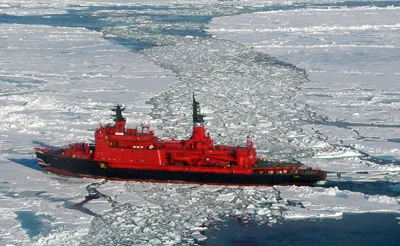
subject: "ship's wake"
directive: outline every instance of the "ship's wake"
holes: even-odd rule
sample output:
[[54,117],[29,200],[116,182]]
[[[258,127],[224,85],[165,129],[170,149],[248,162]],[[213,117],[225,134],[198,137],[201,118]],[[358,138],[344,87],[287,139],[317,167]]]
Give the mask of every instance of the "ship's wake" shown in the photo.
[[153,104],[152,117],[158,120],[157,129],[162,130],[165,136],[180,137],[188,137],[190,128],[188,124],[190,116],[190,112],[187,108],[190,93],[194,91],[203,105],[203,111],[207,116],[207,127],[217,142],[229,144],[243,144],[247,135],[251,136],[255,143],[259,154],[284,159],[312,155],[318,146],[333,148],[322,139],[314,132],[305,133],[302,127],[306,124],[325,119],[318,115],[304,102],[295,98],[301,84],[307,82],[307,76],[305,71],[289,64],[283,63],[270,56],[249,49],[239,44],[227,41],[207,38],[182,39],[182,41],[174,46],[163,46],[142,51],[145,56],[160,66],[175,71],[180,81],[172,85],[170,89],[151,99],[148,103]]
[[[0,230],[2,242],[17,244],[56,245],[189,244],[206,239],[208,226],[215,220],[237,218],[257,220],[262,223],[273,224],[282,219],[339,217],[344,213],[377,212],[398,212],[399,175],[383,165],[399,164],[395,160],[388,163],[359,152],[356,146],[346,147],[337,139],[326,136],[314,127],[312,122],[327,123],[324,118],[298,97],[299,87],[308,83],[306,71],[237,43],[215,38],[206,32],[206,24],[196,20],[216,16],[244,13],[242,8],[221,8],[219,3],[194,12],[193,5],[167,9],[160,6],[157,13],[148,7],[130,12],[123,9],[96,11],[92,14],[105,16],[104,23],[127,23],[116,27],[112,26],[102,29],[102,34],[78,28],[50,27],[40,25],[2,24],[1,32],[5,45],[0,48],[5,54],[0,78],[5,86],[1,94],[2,112],[0,152],[4,158],[0,193],[3,203],[1,207],[4,222]],[[92,130],[102,120],[107,119],[109,107],[118,102],[126,104],[133,113],[127,116],[137,120],[150,119],[147,114],[151,105],[152,128],[165,137],[189,137],[191,117],[190,107],[192,91],[202,103],[208,129],[215,140],[222,144],[244,144],[247,134],[252,137],[260,154],[282,159],[314,157],[307,160],[337,171],[327,178],[334,180],[323,187],[224,187],[193,185],[111,182],[90,185],[88,198],[84,187],[93,180],[64,179],[25,168],[30,163],[26,156],[32,154],[32,141],[54,145],[66,144],[72,141],[86,141],[92,138]],[[43,232],[31,240],[15,218],[15,211],[36,211],[37,219],[46,220],[51,214],[52,228],[43,227]],[[133,53],[102,38],[111,40],[137,40],[156,47]],[[175,73],[177,82],[167,91],[151,98],[174,79]],[[168,13],[181,20],[168,22]],[[354,185],[355,176],[360,183],[370,182],[370,185]],[[368,96],[361,101],[369,104],[373,99]],[[335,134],[343,128],[332,128]],[[142,102],[151,97],[147,106]],[[129,19],[132,13],[138,14],[135,18]],[[166,19],[151,22],[161,16]],[[28,192],[31,186],[36,188],[34,192]],[[381,37],[389,37],[388,30]],[[194,18],[185,23],[183,18]],[[391,141],[398,142],[397,138],[390,137]],[[365,135],[360,131],[359,139]],[[133,30],[131,24],[138,26]],[[155,64],[167,70],[159,69]]]

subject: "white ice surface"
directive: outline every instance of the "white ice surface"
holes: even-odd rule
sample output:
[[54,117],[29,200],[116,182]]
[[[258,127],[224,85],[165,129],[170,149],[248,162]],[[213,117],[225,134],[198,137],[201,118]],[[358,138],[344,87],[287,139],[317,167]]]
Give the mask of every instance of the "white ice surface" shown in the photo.
[[[38,215],[50,215],[52,219],[52,230],[86,229],[93,217],[79,211],[64,207],[64,200],[73,203],[81,202],[87,194],[85,186],[93,180],[65,180],[56,176],[42,173],[25,166],[34,166],[32,148],[39,143],[54,145],[63,145],[73,141],[88,141],[93,139],[93,131],[100,122],[108,121],[109,113],[107,109],[117,103],[127,105],[127,117],[132,127],[146,119],[150,107],[144,104],[149,97],[166,89],[170,83],[174,82],[174,75],[170,72],[155,66],[138,55],[104,40],[99,33],[80,28],[71,28],[6,24],[0,24],[0,62],[1,66],[0,73],[1,86],[0,99],[0,170],[2,191],[13,196],[4,195],[0,201],[2,222],[0,232],[0,244],[7,242],[29,244],[30,239],[16,218],[15,211],[31,211]],[[96,212],[101,212],[111,208],[108,203],[89,202],[88,207]],[[53,197],[63,199],[59,201],[52,201]]]
[[[93,217],[79,211],[66,208],[65,205],[72,204],[82,201],[87,193],[84,187],[92,181],[83,179],[71,182],[54,175],[51,175],[25,168],[10,161],[7,161],[2,158],[0,162],[0,176],[2,192],[0,202],[0,214],[1,218],[0,235],[0,244],[15,243],[18,245],[29,245],[31,241],[26,232],[21,226],[21,223],[16,219],[18,211],[30,211],[37,215],[49,215],[51,219],[52,228],[61,228],[65,230],[69,230],[73,228],[87,228]],[[40,227],[39,224],[34,226]]]
[[[398,108],[399,80],[398,7],[383,8],[365,8],[286,11],[216,18],[208,30],[218,37],[235,41],[184,39],[174,40],[176,46],[153,49],[139,55],[104,40],[101,34],[85,29],[26,25],[0,24],[0,138],[0,185],[1,189],[0,210],[0,244],[31,245],[93,245],[126,243],[143,245],[192,243],[205,238],[199,233],[210,221],[235,216],[249,217],[263,223],[274,223],[277,217],[292,218],[337,217],[346,212],[399,212],[399,198],[382,195],[368,195],[335,188],[305,187],[248,188],[139,183],[109,182],[99,187],[99,191],[112,198],[112,202],[104,198],[89,201],[82,207],[101,216],[94,217],[85,211],[67,208],[72,204],[81,202],[87,194],[85,186],[96,181],[89,179],[62,178],[31,169],[33,156],[32,147],[41,142],[51,145],[63,145],[71,141],[91,141],[94,128],[109,117],[109,108],[116,103],[126,104],[128,123],[132,126],[144,120],[151,120],[155,126],[166,124],[179,129],[169,130],[161,127],[156,130],[165,135],[170,132],[185,137],[190,125],[184,121],[190,118],[190,105],[181,93],[189,88],[199,90],[198,94],[205,113],[210,117],[208,126],[222,142],[229,141],[237,143],[255,126],[266,131],[254,138],[274,142],[268,136],[283,135],[306,149],[319,150],[318,157],[304,159],[309,164],[330,170],[348,172],[342,177],[367,181],[384,180],[399,181],[398,167],[380,165],[361,161],[356,157],[360,153],[348,149],[332,148],[332,143],[343,141],[374,155],[390,155],[399,158],[400,147],[387,139],[400,137],[398,128],[383,128],[376,126],[353,126],[349,129],[332,126],[306,126],[303,130],[310,133],[309,138],[295,129],[303,122],[287,122],[285,117],[300,116],[307,118],[312,111],[304,104],[304,100],[322,115],[354,123],[399,124]],[[188,1],[80,1],[76,0],[60,1],[6,0],[1,2],[1,14],[32,15],[63,13],[69,9],[91,5],[168,4]],[[303,78],[296,72],[278,65],[266,71],[264,66],[244,61],[257,55],[254,50],[265,52],[306,70],[311,82],[302,85],[302,94],[292,88]],[[16,218],[18,211],[30,211],[42,219],[42,233],[31,239]],[[145,101],[167,89],[169,85],[177,80],[172,89],[156,98],[161,103],[170,102],[164,109],[157,108],[151,112],[160,115],[164,122],[149,115],[151,108]],[[253,93],[265,90],[263,83],[255,83],[251,90],[241,91],[241,82],[251,84],[256,80],[270,83],[272,93],[259,94]],[[248,98],[264,103],[260,109],[271,113],[265,122],[254,120],[261,115]],[[268,108],[269,101],[275,105],[270,95],[282,98],[282,103]],[[286,96],[296,94],[297,104],[291,104]],[[172,71],[163,69],[146,60],[179,72],[178,79]],[[277,149],[287,143],[285,138],[278,140]],[[123,27],[113,33],[130,35]],[[288,201],[301,203],[304,207],[286,205]],[[239,106],[235,104],[242,94],[246,96]],[[322,133],[322,140],[315,138],[316,129]],[[368,175],[354,173],[358,171],[368,171]],[[255,48],[251,51],[238,42]],[[215,105],[205,100],[209,95],[212,101]],[[207,5],[214,1],[199,1]],[[212,95],[209,91],[217,91],[219,95]],[[236,113],[240,119],[232,118]],[[243,93],[231,94],[238,90]]]
[[[313,158],[302,159],[307,163],[312,163],[316,166],[326,170],[345,173],[339,178],[334,174],[327,177],[333,180],[350,180],[364,182],[373,182],[379,180],[390,180],[398,183],[400,166],[388,165],[384,166],[362,161],[358,158],[359,152],[340,148],[324,150],[324,145],[329,146],[327,143],[352,144],[355,148],[376,156],[391,156],[400,158],[400,144],[388,140],[400,137],[399,125],[400,119],[398,112],[400,108],[398,97],[400,90],[400,75],[398,71],[400,64],[400,46],[399,39],[400,19],[398,7],[377,8],[373,7],[357,7],[355,8],[340,8],[308,9],[270,12],[215,18],[207,30],[218,38],[239,42],[258,51],[266,53],[305,69],[309,77],[309,82],[304,84],[297,98],[304,100],[320,114],[326,116],[332,121],[341,121],[353,123],[346,127],[322,125],[311,125],[303,127],[305,131],[317,131],[326,143],[320,142],[316,147],[322,150],[316,153]],[[277,187],[283,198],[301,202],[305,208],[293,207],[285,212],[285,218],[328,217],[340,217],[342,213],[399,211],[399,199],[378,195],[374,196],[332,188],[326,189],[318,187]]]
[[[387,141],[400,136],[399,126],[400,118],[398,112],[400,105],[397,98],[400,92],[399,81],[400,49],[399,36],[400,24],[399,7],[378,8],[374,7],[356,7],[354,8],[322,8],[269,12],[214,18],[208,31],[220,38],[242,43],[256,50],[272,55],[306,70],[309,77],[309,82],[302,85],[302,93],[297,94],[297,98],[304,100],[320,114],[328,117],[330,121],[341,121],[351,123],[346,128],[324,125],[311,125],[308,129],[318,129],[319,133],[331,143],[337,141],[343,144],[352,144],[357,148],[373,155],[390,155],[398,158],[400,154],[400,144]],[[355,155],[351,153],[331,153],[324,151],[316,155],[335,158]],[[321,166],[330,170],[330,166]]]
[[174,82],[174,75],[170,72],[155,66],[141,57],[142,56],[102,39],[101,34],[81,28],[53,27],[25,25],[1,24],[0,33],[2,40],[0,47],[1,56],[0,61],[0,78],[2,82],[2,87],[0,100],[1,110],[0,134],[4,136],[3,141],[6,148],[1,148],[0,152],[11,151],[10,145],[22,148],[28,144],[27,152],[30,151],[32,140],[43,142],[52,145],[62,145],[71,141],[92,139],[93,131],[101,121],[108,121],[109,112],[104,109],[112,106],[117,103],[129,105],[126,112],[129,124],[139,123],[147,118],[144,113],[148,112],[150,106],[146,106],[145,102],[152,95],[166,89],[170,83]]

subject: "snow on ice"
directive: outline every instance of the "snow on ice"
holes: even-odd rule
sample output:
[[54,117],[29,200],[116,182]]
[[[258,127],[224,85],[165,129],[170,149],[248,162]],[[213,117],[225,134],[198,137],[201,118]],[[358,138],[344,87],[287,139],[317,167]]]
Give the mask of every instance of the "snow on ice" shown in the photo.
[[[99,32],[83,28],[5,23],[0,24],[0,79],[1,83],[0,102],[0,244],[29,245],[76,245],[121,244],[154,245],[193,244],[206,240],[207,227],[212,221],[241,217],[272,225],[281,219],[338,218],[344,213],[399,212],[399,197],[380,194],[374,195],[332,187],[234,187],[101,181],[97,180],[68,178],[39,172],[33,158],[33,146],[38,145],[63,145],[73,141],[91,141],[94,128],[108,120],[110,107],[117,103],[126,104],[128,123],[132,127],[147,119],[157,133],[165,137],[188,137],[190,128],[190,97],[193,90],[207,117],[208,128],[214,138],[221,143],[243,144],[247,135],[252,135],[260,154],[280,158],[300,158],[308,164],[332,171],[327,180],[387,181],[396,189],[400,180],[398,160],[400,156],[399,109],[399,40],[399,6],[320,7],[262,12],[263,7],[280,1],[248,1],[218,2],[207,0],[195,4],[191,1],[79,1],[75,0],[61,1],[4,0],[0,5],[0,15],[30,16],[41,15],[47,18],[73,10],[84,10],[87,6],[136,5],[140,3],[157,6],[167,5],[172,8],[153,10],[158,14],[172,14],[186,16],[215,17],[209,25],[202,21],[158,22],[146,17],[151,10],[94,10],[93,14],[102,15],[104,22],[124,22],[124,25],[104,27]],[[113,42],[112,38],[133,38],[157,47],[133,52]],[[190,30],[193,35],[182,36],[156,32],[160,30]],[[25,225],[33,222],[39,225],[33,231]],[[332,3],[336,1],[306,1],[310,3]],[[97,199],[90,200],[90,195],[99,195]]]

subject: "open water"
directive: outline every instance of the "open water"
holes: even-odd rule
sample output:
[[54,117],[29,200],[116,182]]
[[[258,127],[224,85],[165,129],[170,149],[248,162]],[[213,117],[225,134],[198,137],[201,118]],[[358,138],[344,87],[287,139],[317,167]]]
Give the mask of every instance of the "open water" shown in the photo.
[[231,220],[225,224],[220,224],[206,233],[209,237],[206,244],[208,246],[243,246],[248,245],[257,246],[266,245],[270,246],[277,245],[290,245],[295,246],[306,245],[310,246],[325,245],[369,245],[376,245],[397,246],[400,242],[400,218],[398,214],[389,214],[368,213],[366,214],[345,214],[341,219],[324,219],[302,220],[286,220],[272,226],[255,224],[250,221],[248,224],[239,223],[238,220]]

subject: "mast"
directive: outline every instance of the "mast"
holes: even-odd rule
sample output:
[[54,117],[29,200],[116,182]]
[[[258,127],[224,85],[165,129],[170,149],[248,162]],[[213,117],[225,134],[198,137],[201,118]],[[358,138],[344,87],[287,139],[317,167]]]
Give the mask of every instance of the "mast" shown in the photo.
[[122,108],[122,105],[117,104],[114,109],[113,107],[111,110],[115,112],[115,115],[112,115],[110,116],[114,117],[116,132],[116,134],[121,135],[123,135],[125,131],[126,117],[125,119],[122,115],[122,112],[126,109],[124,108],[126,107]]
[[205,130],[204,123],[205,123],[204,119],[205,115],[201,114],[200,103],[195,100],[194,93],[193,94],[193,119],[192,138],[190,138],[194,141],[200,141],[202,142],[207,141],[208,137],[207,139],[205,135]]
[[201,114],[200,103],[195,100],[194,91],[193,93],[193,126],[204,126],[204,118],[206,116]]
[[125,121],[126,119],[122,116],[122,112],[126,109],[124,108],[126,107],[122,108],[122,105],[117,104],[114,108],[110,109],[115,112],[115,115],[110,115],[115,118],[112,119],[116,122],[121,121]]

